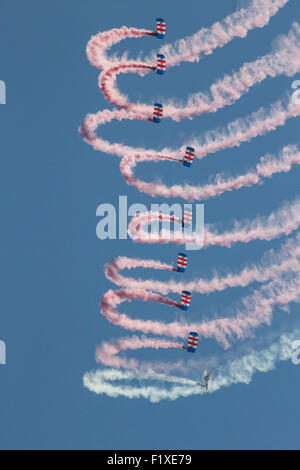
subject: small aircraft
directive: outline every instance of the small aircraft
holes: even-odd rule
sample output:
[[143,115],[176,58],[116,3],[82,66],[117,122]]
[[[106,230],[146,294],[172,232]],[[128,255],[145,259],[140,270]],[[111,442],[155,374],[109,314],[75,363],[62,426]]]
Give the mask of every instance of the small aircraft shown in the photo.
[[195,149],[191,147],[186,147],[186,150],[185,155],[183,161],[183,166],[187,167],[191,167],[192,164],[194,159],[195,153]]
[[210,370],[205,369],[203,373],[203,375],[200,383],[199,384],[202,389],[204,389],[208,390],[209,385],[212,380],[213,372]]
[[183,253],[179,253],[178,256],[177,264],[177,268],[178,272],[185,272],[187,265],[187,255]]
[[189,332],[188,336],[187,345],[182,346],[182,348],[186,350],[188,352],[193,353],[196,351],[198,343],[198,333],[194,332]]
[[163,105],[159,103],[155,103],[154,106],[153,118],[153,122],[158,123],[160,123],[163,116]]
[[156,34],[157,38],[162,39],[165,37],[166,29],[166,24],[164,19],[162,18],[157,18],[156,21]]
[[157,65],[155,69],[157,74],[162,75],[165,73],[166,69],[166,59],[164,55],[162,54],[157,54]]
[[188,310],[189,306],[190,306],[191,298],[191,293],[188,291],[184,290],[183,292],[182,290],[181,301],[181,308],[184,310]]

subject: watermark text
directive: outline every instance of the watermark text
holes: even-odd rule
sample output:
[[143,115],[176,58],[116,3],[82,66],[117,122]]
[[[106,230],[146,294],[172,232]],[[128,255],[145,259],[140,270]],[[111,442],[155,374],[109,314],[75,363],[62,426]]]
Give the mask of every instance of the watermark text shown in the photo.
[[5,365],[6,363],[6,345],[4,341],[2,340],[0,340],[0,365]]
[[139,214],[146,215],[141,238],[146,241],[148,237],[154,239],[161,231],[165,240],[179,240],[184,238],[185,242],[185,248],[188,250],[198,250],[203,247],[204,237],[204,205],[199,203],[195,204],[187,203],[182,205],[178,203],[174,203],[170,205],[166,203],[158,204],[151,204],[150,209],[146,205],[139,203],[132,204],[128,206],[127,196],[119,196],[119,203],[117,207],[109,203],[102,203],[97,207],[96,214],[100,219],[96,227],[96,236],[101,240],[128,239],[128,218],[133,218]]
[[6,83],[2,80],[0,80],[0,104],[6,104]]
[[299,365],[300,363],[300,340],[294,340],[292,344],[292,349],[294,350],[291,357],[293,365]]

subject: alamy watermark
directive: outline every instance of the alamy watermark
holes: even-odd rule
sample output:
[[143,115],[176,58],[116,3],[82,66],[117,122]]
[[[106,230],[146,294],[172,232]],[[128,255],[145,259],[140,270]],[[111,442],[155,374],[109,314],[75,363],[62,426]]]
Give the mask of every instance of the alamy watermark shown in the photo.
[[6,83],[2,80],[0,80],[0,104],[6,104]]
[[[143,240],[151,237],[155,238],[160,231],[163,231],[164,239],[177,240],[183,237],[192,241],[185,244],[186,250],[198,250],[203,247],[204,237],[204,204],[194,204],[188,203],[183,205],[176,203],[170,205],[166,203],[158,204],[151,204],[150,209],[146,205],[139,203],[131,204],[128,208],[127,196],[119,196],[119,203],[117,209],[113,204],[107,203],[100,204],[97,208],[96,215],[101,220],[97,223],[96,230],[96,235],[101,240],[128,239],[128,219],[140,214],[147,214],[147,218],[143,227],[142,236]],[[151,217],[151,214],[159,214],[163,217]]]
[[5,365],[6,363],[6,345],[4,341],[2,340],[0,340],[0,365]]
[[[293,364],[298,365],[300,364],[300,340],[297,340],[293,341],[292,346],[293,352],[291,358]],[[293,104],[297,105],[300,104],[300,80],[294,80],[291,86],[295,90],[292,95],[292,100]]]
[[291,87],[297,91],[294,91],[292,95],[292,100],[293,104],[297,105],[300,104],[300,80],[296,80],[292,83]]
[[298,365],[300,364],[300,340],[294,340],[292,344],[292,349],[294,350],[291,357],[292,361],[293,364]]

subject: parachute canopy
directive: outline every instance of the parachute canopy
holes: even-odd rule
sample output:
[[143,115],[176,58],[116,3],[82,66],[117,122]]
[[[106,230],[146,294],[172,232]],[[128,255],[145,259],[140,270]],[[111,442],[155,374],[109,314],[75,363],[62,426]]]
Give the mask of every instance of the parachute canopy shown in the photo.
[[166,24],[164,19],[162,18],[157,18],[156,21],[156,32],[157,38],[159,38],[161,39],[165,37],[166,28]]
[[183,253],[179,253],[178,255],[178,259],[177,263],[178,271],[181,272],[185,272],[187,265],[187,255]]
[[182,221],[182,227],[189,225],[192,223],[192,212],[188,211],[184,211],[184,213]]
[[182,291],[181,300],[181,306],[183,310],[187,310],[189,308],[191,300],[191,293],[188,291],[184,291],[186,290]]
[[166,67],[166,60],[164,55],[162,54],[157,54],[157,63],[156,72],[161,75],[165,73]]
[[163,116],[163,105],[159,103],[155,103],[154,106],[153,121],[156,123],[160,123],[161,119]]
[[191,147],[186,147],[186,150],[183,162],[183,165],[187,167],[191,167],[191,166],[193,162],[195,153],[195,149]]
[[196,351],[198,343],[198,333],[194,332],[189,332],[188,339],[187,348],[186,348],[188,352],[194,353]]

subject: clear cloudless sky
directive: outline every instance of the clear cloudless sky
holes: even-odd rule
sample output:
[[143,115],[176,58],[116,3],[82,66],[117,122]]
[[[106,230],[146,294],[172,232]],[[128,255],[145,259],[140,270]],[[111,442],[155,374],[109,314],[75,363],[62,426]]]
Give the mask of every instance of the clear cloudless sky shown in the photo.
[[[7,344],[7,365],[0,365],[0,449],[77,449],[196,449],[299,448],[299,368],[289,361],[278,364],[275,370],[255,375],[250,385],[238,384],[211,394],[153,404],[143,399],[135,400],[98,396],[82,386],[83,373],[99,368],[94,359],[95,347],[103,341],[128,334],[123,330],[108,323],[99,311],[99,301],[107,290],[114,287],[104,276],[104,264],[116,255],[135,256],[173,261],[178,251],[175,246],[136,246],[130,239],[100,241],[96,236],[96,207],[102,203],[118,204],[118,195],[128,195],[128,203],[183,202],[157,199],[141,194],[127,185],[120,174],[118,158],[97,152],[82,141],[77,130],[87,113],[111,108],[98,89],[98,71],[87,62],[85,47],[91,35],[122,25],[153,29],[156,17],[165,17],[167,25],[165,44],[194,33],[233,12],[241,3],[234,0],[189,1],[91,0],[14,1],[2,0],[0,7],[0,79],[7,83],[7,105],[0,105],[1,203],[1,282],[0,338]],[[264,28],[251,31],[245,39],[237,39],[195,64],[183,64],[168,71],[164,78],[151,73],[142,78],[132,74],[118,78],[120,89],[134,101],[139,99],[147,103],[172,98],[183,103],[190,93],[207,90],[213,81],[270,51],[275,38],[288,32],[293,21],[300,20],[298,0],[291,0]],[[99,131],[109,140],[159,149],[166,145],[181,146],[190,137],[197,136],[272,103],[289,91],[293,80],[298,76],[268,79],[253,88],[234,105],[214,113],[178,123],[166,120],[159,126],[137,121],[108,124]],[[148,181],[159,178],[168,184],[184,181],[194,184],[204,183],[218,172],[236,174],[253,167],[266,152],[277,153],[284,144],[299,143],[299,119],[292,119],[286,126],[234,149],[223,151],[195,163],[192,172],[171,163],[139,165],[137,174]],[[206,223],[217,223],[221,230],[231,227],[231,222],[268,214],[287,200],[293,200],[299,190],[300,168],[295,168],[288,174],[280,174],[259,186],[229,193],[205,202]],[[212,275],[213,270],[230,271],[259,260],[266,250],[280,247],[283,239],[270,242],[254,242],[229,248],[213,248],[191,252],[187,279]],[[194,319],[223,313],[257,285],[206,296],[194,295],[190,316]],[[290,316],[278,309],[271,327],[258,329],[262,344],[269,344],[269,332],[288,331],[299,312],[299,305],[292,304]],[[173,319],[173,312],[167,306],[134,303],[121,306],[131,316]],[[163,43],[154,38],[143,38],[138,40],[127,40],[111,49],[111,53],[129,50],[130,58],[156,50]],[[185,358],[182,351],[155,352],[147,350],[131,353],[132,357],[166,360]],[[200,360],[212,354],[222,355],[222,348],[212,340],[201,342],[197,353]],[[177,278],[176,274],[136,271],[137,276],[160,279]]]

